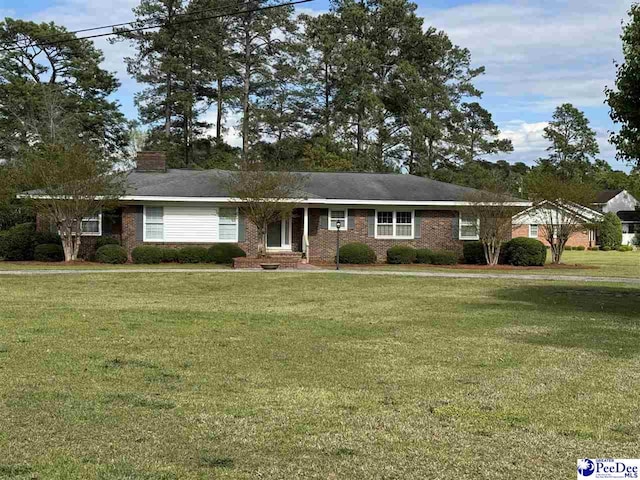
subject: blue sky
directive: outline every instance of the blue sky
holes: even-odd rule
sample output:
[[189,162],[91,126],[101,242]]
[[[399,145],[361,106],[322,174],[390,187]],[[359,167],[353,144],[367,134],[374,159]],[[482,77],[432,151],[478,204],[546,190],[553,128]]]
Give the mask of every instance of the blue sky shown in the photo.
[[[604,99],[603,88],[613,85],[615,74],[614,60],[621,60],[620,26],[632,2],[627,0],[431,0],[418,0],[418,13],[426,19],[424,23],[446,31],[455,43],[470,50],[474,64],[486,66],[486,73],[476,84],[484,93],[481,103],[492,112],[504,135],[513,141],[515,151],[506,157],[510,162],[523,161],[530,163],[544,154],[547,143],[542,137],[543,129],[558,104],[570,102],[585,111],[598,135],[602,157],[615,167],[628,170],[627,166],[616,161],[614,149],[607,142],[608,132],[613,128]],[[42,21],[55,21],[73,30],[111,23],[123,22],[132,19],[131,10],[139,0],[8,0],[2,0],[0,15]],[[132,96],[140,87],[127,76],[123,59],[131,51],[123,44],[109,45],[105,40],[97,40],[97,44],[105,53],[104,67],[116,73],[122,84],[117,96],[126,115],[132,118],[137,117]],[[300,10],[319,13],[328,10],[327,0],[316,0]],[[237,131],[230,130],[228,141],[238,145]]]

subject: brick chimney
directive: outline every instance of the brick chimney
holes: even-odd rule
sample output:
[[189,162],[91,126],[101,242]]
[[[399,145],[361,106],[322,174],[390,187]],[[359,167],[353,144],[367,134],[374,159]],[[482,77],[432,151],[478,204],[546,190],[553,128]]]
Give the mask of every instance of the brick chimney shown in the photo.
[[141,172],[166,172],[166,153],[159,151],[141,151],[137,153],[136,166],[136,171]]

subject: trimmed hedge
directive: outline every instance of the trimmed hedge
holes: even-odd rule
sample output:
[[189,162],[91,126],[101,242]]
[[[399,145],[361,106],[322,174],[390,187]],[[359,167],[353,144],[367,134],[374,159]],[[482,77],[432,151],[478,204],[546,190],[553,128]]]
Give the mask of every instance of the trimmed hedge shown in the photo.
[[617,248],[617,251],[624,252],[626,252],[633,251],[633,247],[629,245],[622,245]]
[[61,245],[53,243],[49,244],[41,244],[36,246],[34,250],[34,260],[42,262],[59,262],[64,260],[64,251]]
[[519,266],[544,266],[546,260],[547,250],[544,244],[537,239],[522,237],[518,237],[506,242],[503,247],[504,255],[504,262],[510,265]]
[[219,264],[232,264],[234,258],[241,257],[246,257],[246,252],[236,244],[226,243],[222,243],[220,244],[216,244],[209,248],[208,253],[209,261]]
[[573,248],[573,250],[580,251],[585,251],[586,249],[586,247],[581,245],[579,246],[577,246]]
[[421,264],[431,264],[431,260],[433,255],[433,251],[429,249],[423,248],[421,249],[417,249],[416,252],[416,263]]
[[456,265],[459,259],[459,255],[455,252],[447,251],[436,251],[432,253],[431,258],[431,264],[436,265]]
[[339,251],[340,255],[340,260],[342,263],[353,264],[371,264],[376,263],[377,257],[372,248],[365,244],[361,243],[349,243],[351,244],[346,244],[340,247]]
[[208,259],[208,250],[204,247],[192,246],[190,247],[184,247],[178,251],[178,259],[179,263],[189,264],[202,263],[207,263]]
[[120,243],[118,239],[114,237],[108,236],[101,236],[97,238],[96,243],[96,249],[100,248],[106,245],[120,245]]
[[614,249],[621,245],[622,239],[622,224],[620,219],[614,212],[609,212],[604,215],[599,227],[600,227],[600,243],[602,247],[608,246],[612,249]]
[[411,264],[415,262],[417,257],[416,251],[413,247],[406,245],[395,245],[387,250],[387,263],[392,264]]
[[131,254],[133,263],[138,264],[159,264],[163,259],[163,248],[155,246],[138,246],[133,249]]
[[122,247],[118,245],[111,244],[100,247],[96,252],[96,260],[101,263],[114,264],[123,264],[127,262],[128,258],[126,250]]
[[602,251],[606,251],[607,252],[612,250],[613,249],[609,246],[603,246],[599,249]]
[[162,256],[161,262],[164,263],[176,263],[178,262],[178,258],[179,250],[175,248],[161,248]]
[[587,250],[590,251],[596,251],[600,250],[600,247],[598,246],[591,246],[593,247],[588,247]]
[[35,225],[31,222],[14,226],[7,230],[0,232],[0,258],[11,261],[16,261],[33,260],[34,249],[35,245]]
[[483,244],[479,241],[470,241],[463,243],[463,256],[465,264],[486,264],[486,261]]

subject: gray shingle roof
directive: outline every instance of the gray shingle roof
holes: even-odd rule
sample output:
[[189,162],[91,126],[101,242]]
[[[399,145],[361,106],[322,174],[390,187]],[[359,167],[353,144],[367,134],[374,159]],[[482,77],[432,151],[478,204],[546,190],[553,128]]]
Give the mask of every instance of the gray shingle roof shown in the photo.
[[611,190],[605,190],[599,191],[596,195],[595,203],[606,203],[613,198],[623,191],[622,189],[613,189]]
[[[467,201],[468,195],[478,190],[411,175],[399,174],[312,172],[314,173],[299,173],[307,178],[305,190],[309,199],[379,200],[398,201]],[[222,170],[200,170],[170,169],[166,172],[130,172],[127,179],[128,183],[126,195],[131,196],[183,197],[228,197],[222,180],[229,172]]]

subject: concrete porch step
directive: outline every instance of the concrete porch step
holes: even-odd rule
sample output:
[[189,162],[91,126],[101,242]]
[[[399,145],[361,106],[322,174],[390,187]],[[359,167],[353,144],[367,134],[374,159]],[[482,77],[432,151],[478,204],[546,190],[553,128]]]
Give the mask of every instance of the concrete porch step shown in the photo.
[[266,263],[278,263],[281,269],[296,269],[300,266],[305,264],[305,261],[302,257],[302,253],[298,252],[281,252],[279,253],[260,258],[252,257],[239,257],[234,259],[233,264],[233,268],[260,268],[260,265]]

